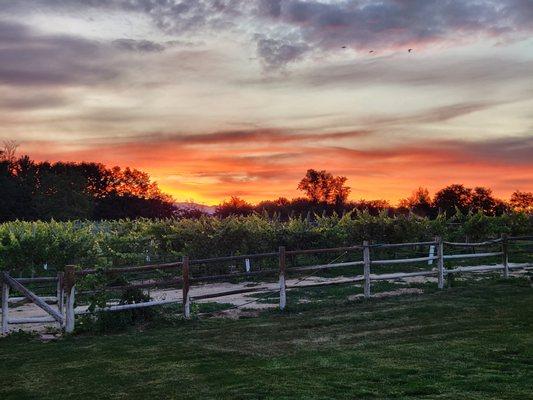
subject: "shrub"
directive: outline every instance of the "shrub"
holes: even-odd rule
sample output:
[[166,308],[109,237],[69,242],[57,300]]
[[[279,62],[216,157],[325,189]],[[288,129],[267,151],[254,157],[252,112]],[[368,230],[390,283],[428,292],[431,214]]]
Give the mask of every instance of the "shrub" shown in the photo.
[[234,216],[223,219],[205,216],[199,219],[182,219],[152,220],[144,219],[94,222],[84,221],[60,222],[11,222],[0,224],[0,268],[20,274],[37,273],[41,275],[61,270],[69,263],[87,268],[131,265],[176,260],[186,253],[192,258],[201,258],[275,251],[281,244],[290,249],[345,246],[359,244],[364,240],[385,243],[421,241],[430,240],[436,235],[441,235],[447,240],[457,241],[496,238],[502,233],[521,235],[533,233],[533,218],[522,213],[515,213],[494,217],[481,214],[457,214],[450,220],[441,215],[434,219],[410,215],[387,216],[356,211],[345,215],[317,216],[308,218],[294,217],[284,221],[269,218],[265,215]]

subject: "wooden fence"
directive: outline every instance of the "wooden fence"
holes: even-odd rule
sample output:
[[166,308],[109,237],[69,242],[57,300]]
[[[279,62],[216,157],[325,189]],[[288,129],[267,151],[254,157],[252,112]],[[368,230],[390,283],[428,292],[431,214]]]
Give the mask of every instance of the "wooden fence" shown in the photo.
[[[79,269],[71,265],[54,277],[21,278],[15,279],[6,272],[2,272],[2,334],[7,334],[9,324],[21,324],[55,322],[67,332],[74,331],[76,315],[92,313],[89,310],[75,310],[76,282],[85,276],[102,273],[110,277],[133,273],[164,271],[176,272],[176,276],[172,279],[156,280],[119,286],[108,286],[103,289],[114,292],[130,288],[144,289],[157,287],[174,288],[181,290],[182,294],[181,299],[156,300],[132,304],[109,305],[94,310],[98,312],[118,311],[169,304],[179,302],[183,303],[183,316],[189,319],[191,301],[222,297],[237,294],[250,293],[273,292],[271,287],[249,287],[191,296],[191,285],[208,282],[225,281],[240,277],[244,278],[274,276],[278,277],[279,308],[283,310],[286,306],[287,290],[299,287],[319,286],[332,284],[363,283],[365,299],[371,297],[371,285],[373,281],[394,280],[418,276],[437,277],[438,288],[443,290],[445,277],[450,274],[495,271],[502,271],[503,277],[508,278],[510,269],[532,267],[530,263],[515,265],[509,265],[509,243],[514,242],[533,241],[533,236],[509,237],[503,234],[501,238],[474,243],[460,243],[443,241],[439,236],[432,241],[409,243],[383,244],[375,244],[365,241],[360,245],[345,247],[298,250],[287,250],[282,246],[275,252],[192,260],[187,255],[179,262],[105,269]],[[287,284],[287,275],[304,272],[312,274],[331,269],[352,267],[363,266],[363,274],[337,282],[315,282],[310,285]],[[362,257],[361,261],[331,262],[326,264],[310,265],[287,268],[287,257],[309,254],[340,253],[360,253]],[[239,260],[245,262],[245,271],[228,274],[192,276],[191,267],[195,265],[213,264]],[[398,259],[372,259],[372,252],[389,249],[426,247],[430,249],[428,256]],[[34,303],[48,313],[48,317],[14,318],[9,317],[9,303],[24,300]],[[372,274],[372,267],[402,264],[414,264],[425,263],[431,265],[435,262],[437,267],[418,271]],[[501,264],[476,266],[445,268],[445,261],[489,257],[501,257]],[[23,285],[45,282],[57,284],[56,296],[48,297],[37,296]],[[251,270],[251,260],[276,257],[278,267],[255,271]],[[445,247],[473,249],[471,253],[445,254]],[[498,251],[475,252],[475,248],[484,248],[498,246]],[[9,298],[10,287],[25,297]],[[49,302],[57,302],[57,310],[50,307]],[[81,290],[79,294],[87,294]]]

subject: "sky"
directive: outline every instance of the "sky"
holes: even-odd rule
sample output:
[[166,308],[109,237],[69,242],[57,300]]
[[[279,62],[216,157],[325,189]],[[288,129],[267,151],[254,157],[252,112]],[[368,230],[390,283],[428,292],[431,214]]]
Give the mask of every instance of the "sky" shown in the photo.
[[299,196],[296,186],[308,168],[324,169],[347,177],[352,199],[386,199],[393,203],[421,185],[433,191],[451,183],[490,186],[498,197],[507,198],[516,190],[533,191],[533,0],[344,0],[340,1],[264,0],[0,0],[0,140],[15,140],[20,144],[19,151],[37,160],[88,161],[145,169],[175,200],[215,204],[234,195],[252,201]]

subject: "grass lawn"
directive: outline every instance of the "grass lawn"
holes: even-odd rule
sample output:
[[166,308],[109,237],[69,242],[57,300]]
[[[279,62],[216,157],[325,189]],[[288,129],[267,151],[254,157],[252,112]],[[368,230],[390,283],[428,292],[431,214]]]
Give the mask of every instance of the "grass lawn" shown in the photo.
[[[42,343],[34,339],[12,337],[0,340],[0,399],[211,399],[522,399],[533,399],[533,289],[526,279],[489,280],[461,282],[443,291],[429,289],[423,294],[380,299],[347,301],[346,295],[357,291],[352,287],[332,287],[289,293],[289,308],[286,312],[268,311],[255,318],[235,320],[208,319],[176,322],[173,326],[157,326],[110,335],[82,335],[66,338],[57,342]],[[299,304],[293,300],[304,296],[309,298],[322,297],[324,301]]]

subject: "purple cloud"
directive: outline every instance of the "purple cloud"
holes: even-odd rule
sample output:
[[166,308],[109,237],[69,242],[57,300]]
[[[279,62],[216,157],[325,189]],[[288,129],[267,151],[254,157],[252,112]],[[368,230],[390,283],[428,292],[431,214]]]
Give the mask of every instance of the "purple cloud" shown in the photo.
[[201,31],[205,33],[227,30],[237,30],[257,45],[257,53],[267,68],[277,68],[303,58],[305,54],[314,51],[338,50],[343,47],[360,51],[372,49],[387,51],[408,47],[421,46],[436,42],[461,43],[481,35],[509,40],[522,38],[533,31],[533,6],[530,0],[384,0],[379,2],[355,0],[347,0],[325,2],[314,0],[142,0],[22,0],[6,4],[4,13],[31,12],[37,5],[46,10],[69,10],[90,9],[115,10],[146,14],[163,32],[175,35],[191,34]]

